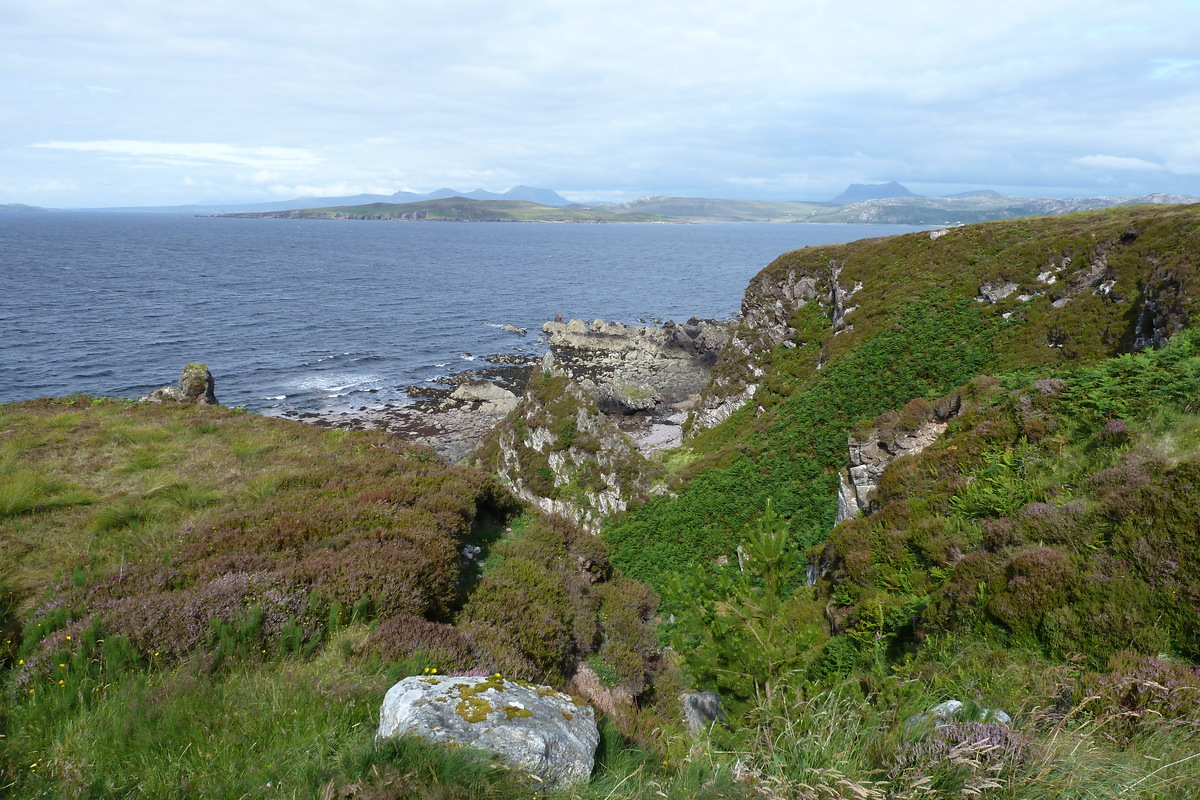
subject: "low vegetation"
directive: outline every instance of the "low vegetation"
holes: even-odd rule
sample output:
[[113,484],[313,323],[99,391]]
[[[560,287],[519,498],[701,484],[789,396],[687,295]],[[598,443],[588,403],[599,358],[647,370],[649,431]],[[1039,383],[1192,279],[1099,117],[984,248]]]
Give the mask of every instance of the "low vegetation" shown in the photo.
[[[664,493],[590,535],[570,521],[521,508],[493,478],[376,434],[332,432],[221,408],[69,397],[0,407],[0,787],[13,797],[623,798],[677,797],[805,800],[955,798],[1190,798],[1200,795],[1200,511],[1200,335],[1194,305],[1200,215],[1190,208],[1114,211],[1050,221],[1030,220],[785,255],[756,284],[831,272],[863,286],[841,328],[823,300],[787,312],[785,342],[754,339],[749,363],[719,365],[730,380],[760,369],[755,401],[664,460]],[[585,668],[603,689],[602,743],[591,783],[554,794],[478,752],[373,740],[382,693],[399,678],[438,671],[523,677],[570,691]],[[848,438],[903,436],[937,417],[948,425],[932,445],[889,464],[865,514],[833,526]],[[720,692],[725,716],[696,737],[687,735],[677,701],[683,689]],[[975,299],[983,284],[1002,280],[1018,288],[993,303]],[[554,447],[584,446],[587,433],[561,429]],[[942,718],[931,710],[953,698],[963,705]],[[1037,277],[1058,264],[1061,282]],[[1070,284],[1078,269],[1096,283]]]

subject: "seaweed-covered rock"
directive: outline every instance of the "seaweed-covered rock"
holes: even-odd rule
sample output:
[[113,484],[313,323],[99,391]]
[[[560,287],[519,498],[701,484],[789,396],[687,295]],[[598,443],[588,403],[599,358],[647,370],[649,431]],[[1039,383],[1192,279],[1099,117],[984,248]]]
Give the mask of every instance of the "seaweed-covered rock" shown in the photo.
[[390,688],[382,705],[377,738],[382,739],[408,733],[434,742],[473,746],[488,750],[513,768],[531,773],[554,787],[586,783],[592,771],[599,735],[592,707],[548,687],[506,680],[497,675],[489,677],[445,677],[432,675],[408,677]]

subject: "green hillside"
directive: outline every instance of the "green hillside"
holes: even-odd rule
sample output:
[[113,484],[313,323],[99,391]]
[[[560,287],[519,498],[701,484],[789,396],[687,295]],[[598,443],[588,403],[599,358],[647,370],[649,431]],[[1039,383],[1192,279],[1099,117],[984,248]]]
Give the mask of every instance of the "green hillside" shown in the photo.
[[[71,397],[0,406],[0,788],[11,797],[384,798],[795,798],[802,800],[1193,798],[1200,795],[1200,344],[1200,206],[1153,206],[1008,221],[784,253],[750,282],[734,342],[723,350],[682,447],[661,456],[659,491],[591,537],[569,521],[520,508],[497,479],[376,433],[326,431],[229,409]],[[572,691],[583,664],[603,687],[602,744],[591,783],[555,793],[471,750],[444,750],[412,740],[377,745],[373,735],[383,691],[404,675],[500,672]],[[725,718],[693,738],[678,711],[683,689],[719,692]],[[862,512],[846,505],[846,477],[865,453],[889,453]],[[704,415],[748,395],[754,396],[722,421]],[[963,707],[936,721],[930,709],[953,698]]]
[[[978,375],[1014,370],[1057,370],[1130,351],[1148,312],[1172,333],[1193,319],[1200,292],[1198,208],[1118,210],[984,224],[955,229],[938,238],[917,234],[799,250],[783,255],[752,280],[742,307],[747,319],[737,334],[744,347],[730,348],[715,368],[718,382],[759,384],[754,400],[721,426],[698,434],[674,463],[688,463],[682,478],[691,479],[673,496],[662,497],[611,525],[607,536],[618,562],[634,576],[658,585],[659,572],[688,571],[732,552],[742,529],[772,497],[778,511],[809,531],[811,543],[822,540],[834,521],[838,470],[846,459],[846,437],[857,422],[900,408],[914,398],[937,399]],[[777,305],[783,288],[809,281],[822,297],[797,309]],[[978,300],[982,285],[1011,286],[1011,293],[994,303]],[[833,282],[844,288],[842,304],[855,307],[837,324]]]

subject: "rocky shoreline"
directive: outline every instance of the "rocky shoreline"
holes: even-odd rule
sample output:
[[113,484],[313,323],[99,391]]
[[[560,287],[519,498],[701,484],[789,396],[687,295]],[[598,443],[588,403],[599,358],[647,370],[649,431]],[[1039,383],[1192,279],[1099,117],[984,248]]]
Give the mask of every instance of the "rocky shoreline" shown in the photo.
[[[683,425],[719,351],[728,339],[729,323],[693,318],[680,325],[670,320],[660,325],[634,326],[596,320],[590,323],[559,320],[543,325],[543,338],[562,371],[596,399],[601,410],[615,421],[644,455],[681,444]],[[486,367],[457,374],[436,385],[410,386],[407,392],[414,402],[322,412],[293,412],[284,416],[323,427],[356,430],[380,430],[411,442],[429,446],[450,463],[468,458],[487,434],[517,406],[538,359],[526,356],[493,356]]]

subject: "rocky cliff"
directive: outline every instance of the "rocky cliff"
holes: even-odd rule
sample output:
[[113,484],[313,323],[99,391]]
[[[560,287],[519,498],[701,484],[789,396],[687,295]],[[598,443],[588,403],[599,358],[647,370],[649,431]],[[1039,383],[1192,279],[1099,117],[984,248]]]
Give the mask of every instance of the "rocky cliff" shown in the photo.
[[625,510],[633,500],[646,496],[648,483],[655,470],[613,419],[601,411],[597,398],[572,380],[549,353],[534,371],[525,393],[513,412],[488,434],[473,457],[473,462],[509,483],[517,496],[547,513],[568,516],[593,533],[598,531],[605,517]]
[[1025,366],[1078,363],[1162,345],[1196,315],[1200,284],[1196,263],[1195,206],[1113,210],[1071,217],[1033,219],[954,228],[828,247],[807,248],[782,255],[751,281],[741,306],[742,322],[729,331],[727,343],[712,369],[712,382],[702,391],[691,425],[695,432],[719,424],[755,396],[768,375],[779,381],[778,354],[799,350],[787,356],[789,373],[803,379],[893,323],[890,316],[900,306],[928,297],[942,304],[968,299],[977,304],[981,319],[992,327],[1002,366]]
[[671,320],[660,326],[630,326],[598,319],[589,324],[579,320],[547,322],[542,328],[563,372],[596,397],[603,412],[623,414],[650,412],[688,400],[708,383],[710,368],[729,339],[729,326],[715,321],[692,318],[680,325]]

